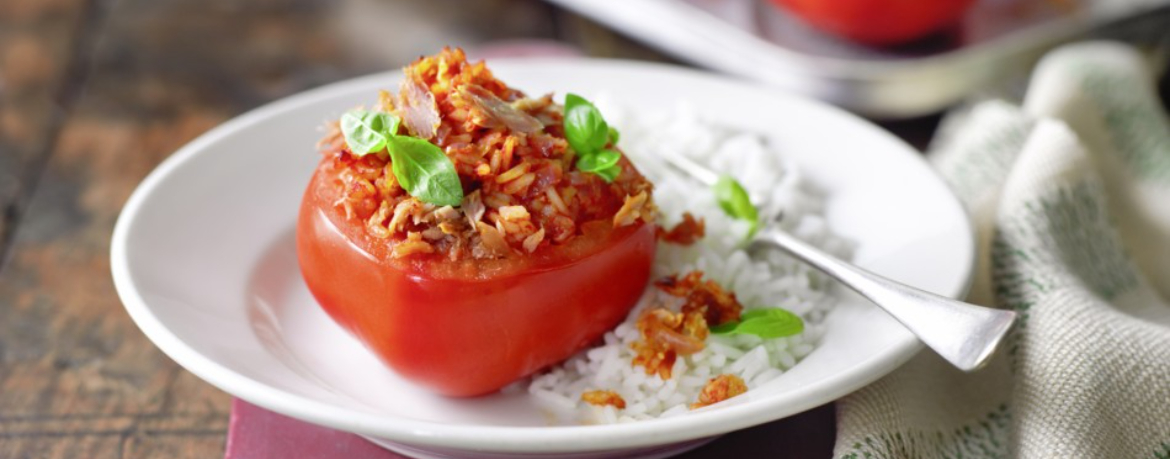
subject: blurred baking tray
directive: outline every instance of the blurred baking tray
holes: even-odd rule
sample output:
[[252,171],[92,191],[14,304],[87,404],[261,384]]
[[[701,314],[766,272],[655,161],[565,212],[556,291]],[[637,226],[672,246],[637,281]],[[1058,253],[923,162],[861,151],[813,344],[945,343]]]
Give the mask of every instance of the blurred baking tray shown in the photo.
[[1164,41],[1170,26],[1170,0],[979,0],[954,28],[911,44],[892,48],[877,48],[854,44],[813,30],[764,0],[547,0],[600,22],[695,64],[731,74],[771,83],[872,117],[903,118],[938,112],[968,95],[1027,69],[1044,51],[1059,43],[1093,34],[1142,40]]

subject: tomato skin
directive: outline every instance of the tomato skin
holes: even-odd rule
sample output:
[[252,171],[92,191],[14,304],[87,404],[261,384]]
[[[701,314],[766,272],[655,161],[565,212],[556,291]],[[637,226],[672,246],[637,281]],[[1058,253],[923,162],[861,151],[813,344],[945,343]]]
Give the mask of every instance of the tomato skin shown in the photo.
[[423,263],[410,264],[386,259],[387,250],[377,251],[371,244],[383,242],[366,237],[360,222],[346,219],[323,186],[328,179],[322,165],[311,181],[303,200],[297,224],[297,250],[302,274],[312,294],[329,315],[360,340],[400,376],[449,397],[487,394],[535,371],[569,357],[618,324],[641,296],[649,277],[656,244],[653,224],[640,224],[612,230],[598,249],[579,257],[503,271],[436,275]]
[[814,27],[857,42],[875,45],[892,45],[919,38],[955,23],[975,0],[771,0],[777,5],[784,7]]

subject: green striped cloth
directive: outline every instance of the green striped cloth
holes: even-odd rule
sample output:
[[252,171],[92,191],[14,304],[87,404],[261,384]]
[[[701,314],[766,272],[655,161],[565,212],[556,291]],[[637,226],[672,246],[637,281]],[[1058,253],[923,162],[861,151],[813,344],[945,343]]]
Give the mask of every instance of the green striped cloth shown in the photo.
[[1153,73],[1141,55],[1126,45],[1109,42],[1089,42],[1065,46],[1048,54],[1037,66],[1022,107],[1001,101],[985,101],[946,121],[929,157],[974,216],[980,249],[977,274],[969,301],[1019,311],[1020,320],[989,367],[969,375],[955,370],[930,352],[923,352],[900,369],[839,402],[836,458],[1170,458],[1170,306],[1163,298],[1170,298],[1170,126],[1159,102]]

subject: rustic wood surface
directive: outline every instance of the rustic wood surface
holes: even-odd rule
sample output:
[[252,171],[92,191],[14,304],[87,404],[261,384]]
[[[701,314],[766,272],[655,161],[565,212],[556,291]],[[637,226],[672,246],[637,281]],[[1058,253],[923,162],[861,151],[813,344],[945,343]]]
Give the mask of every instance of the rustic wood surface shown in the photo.
[[[376,0],[0,0],[0,231],[0,458],[91,458],[221,457],[231,398],[190,374],[159,352],[128,319],[112,287],[108,253],[112,228],[123,203],[142,178],[177,147],[235,115],[272,100],[325,83],[402,65],[447,43],[474,49],[486,43],[506,39],[544,39],[570,44],[590,55],[666,60],[659,55],[578,17],[536,1]],[[806,445],[787,457],[827,457],[833,436],[833,414],[830,406],[787,420],[789,442]],[[743,451],[747,457],[777,453],[776,439],[745,431],[728,438],[758,442],[758,450]],[[703,449],[718,454],[718,443]]]

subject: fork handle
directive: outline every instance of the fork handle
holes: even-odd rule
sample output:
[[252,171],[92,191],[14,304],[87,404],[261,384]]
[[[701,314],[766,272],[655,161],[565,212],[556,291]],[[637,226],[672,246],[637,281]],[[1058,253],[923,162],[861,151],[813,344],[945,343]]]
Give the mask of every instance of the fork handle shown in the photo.
[[955,300],[909,286],[878,275],[832,256],[774,227],[761,231],[752,243],[752,248],[766,247],[777,248],[821,271],[879,306],[901,323],[936,353],[962,371],[972,371],[983,366],[1003,339],[1016,317],[1016,312],[983,307]]

